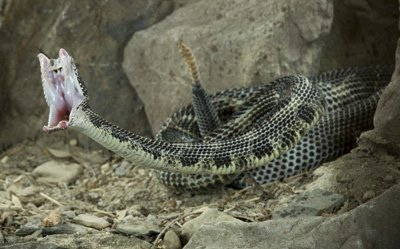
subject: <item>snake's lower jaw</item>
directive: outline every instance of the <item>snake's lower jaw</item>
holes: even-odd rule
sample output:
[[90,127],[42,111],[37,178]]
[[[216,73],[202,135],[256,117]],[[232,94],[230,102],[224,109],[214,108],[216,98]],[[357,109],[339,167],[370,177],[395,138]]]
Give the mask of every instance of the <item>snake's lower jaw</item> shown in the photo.
[[46,126],[48,125],[42,127],[43,132],[47,133],[51,133],[56,131],[63,130],[67,129],[69,126],[69,121],[63,120],[61,121],[55,126]]
[[37,56],[40,62],[42,84],[45,98],[50,110],[49,114],[48,123],[47,125],[43,127],[43,131],[47,133],[66,129],[70,126],[71,114],[87,97],[84,93],[85,91],[84,87],[78,79],[77,71],[72,59],[64,49],[60,49],[58,59],[50,59],[41,53]]

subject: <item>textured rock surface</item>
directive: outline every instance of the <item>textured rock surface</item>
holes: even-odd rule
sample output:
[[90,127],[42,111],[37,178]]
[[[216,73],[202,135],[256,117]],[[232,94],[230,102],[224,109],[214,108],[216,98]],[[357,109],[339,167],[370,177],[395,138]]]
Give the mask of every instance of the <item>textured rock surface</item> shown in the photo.
[[[176,106],[187,102],[190,91],[190,78],[176,48],[176,42],[182,38],[192,47],[198,59],[202,78],[209,92],[234,86],[265,82],[278,75],[289,73],[313,73],[321,69],[376,63],[391,63],[398,38],[398,2],[390,0],[372,0],[268,1],[220,1],[202,0],[160,1],[116,1],[84,2],[75,0],[57,4],[52,1],[38,0],[35,4],[25,1],[0,0],[0,150],[6,145],[39,132],[47,117],[40,81],[36,54],[41,50],[54,56],[59,47],[66,47],[75,58],[88,85],[93,106],[101,114],[122,126],[143,133],[149,132],[142,102],[138,101],[121,67],[125,45],[135,31],[147,29],[135,34],[125,51],[124,67],[146,106],[146,112],[161,123]],[[25,173],[46,160],[37,156],[34,151],[47,151],[36,146],[27,150],[24,144],[22,149],[14,148],[0,159],[0,182],[4,182],[0,188],[1,223],[0,242],[2,248],[98,248],[99,244],[106,248],[150,248],[149,244],[134,237],[154,238],[166,224],[134,217],[149,216],[171,211],[169,195],[146,174],[134,170],[129,176],[130,168],[113,167],[115,158],[95,156],[84,149],[79,159],[90,165],[73,187],[61,188],[31,181]],[[202,224],[216,217],[194,220],[194,236],[186,248],[256,248],[286,248],[398,248],[399,200],[400,190],[398,186],[382,196],[378,196],[389,186],[399,183],[398,160],[380,145],[386,145],[386,139],[398,139],[398,88],[394,82],[382,99],[375,121],[377,128],[387,134],[373,151],[364,145],[353,153],[319,168],[314,173],[312,183],[304,185],[307,191],[318,188],[341,194],[358,204],[375,196],[379,197],[348,213],[329,218],[319,217],[274,220],[260,223],[222,223]],[[126,224],[114,222],[113,230],[124,234],[95,233],[94,229],[70,223],[77,213],[90,212],[96,206],[101,210],[129,213]],[[44,229],[40,224],[24,224],[33,213],[44,213],[54,208],[51,202],[38,196],[40,192],[47,193],[53,198],[74,208],[62,224]],[[254,202],[261,203],[259,197],[246,199],[239,193],[240,201],[226,202],[231,195],[220,197],[218,202],[205,198],[207,205],[228,208],[233,207],[256,213],[269,210],[247,206]],[[173,211],[178,213],[195,202],[199,196],[172,196]],[[346,212],[353,207],[347,200],[341,211]],[[53,151],[52,155],[57,158],[64,158],[61,153]],[[107,175],[96,171],[101,164]],[[34,232],[43,231],[39,237],[29,236]],[[146,28],[166,17],[164,21],[150,28]],[[16,230],[27,236],[22,238],[16,235]],[[70,233],[61,235],[42,236],[61,233]],[[180,241],[173,235],[173,243]],[[182,4],[187,6],[176,11]],[[11,207],[15,210],[3,212]],[[332,4],[334,16],[332,24]]]
[[99,229],[99,230],[107,227],[110,226],[110,223],[108,222],[103,218],[98,217],[94,215],[88,214],[80,214],[73,219],[75,223],[77,223],[85,226],[94,228]]
[[[0,83],[3,90],[0,94],[0,149],[26,137],[37,134],[47,118],[46,109],[41,90],[36,55],[40,50],[54,56],[60,46],[68,49],[77,61],[90,92],[92,105],[99,113],[120,125],[142,134],[149,134],[148,124],[143,109],[143,104],[137,98],[136,92],[130,87],[121,67],[124,46],[135,31],[147,29],[134,36],[126,50],[124,67],[144,102],[154,131],[168,115],[180,105],[188,102],[190,90],[189,77],[176,49],[176,40],[185,39],[197,54],[205,86],[210,92],[234,86],[265,82],[278,75],[289,73],[312,73],[318,71],[320,61],[323,69],[359,64],[380,63],[391,63],[398,33],[397,28],[397,2],[388,0],[306,1],[234,1],[229,4],[219,1],[204,0],[200,1],[185,0],[167,1],[136,1],[132,4],[121,1],[94,3],[83,3],[76,1],[55,5],[52,1],[40,0],[33,5],[27,2],[3,0],[0,4],[0,35],[3,39],[0,43]],[[146,28],[166,17],[165,21],[150,28]],[[188,5],[181,10],[173,11],[184,5]],[[332,32],[328,33],[333,18]],[[332,14],[333,1],[335,18]]]
[[2,244],[0,248],[9,249],[24,249],[28,248],[33,249],[40,249],[44,248],[48,249],[71,248],[69,249],[90,248],[98,248],[101,244],[101,248],[108,249],[125,249],[138,248],[142,249],[151,248],[151,244],[145,241],[132,237],[128,237],[114,234],[106,233],[97,233],[95,234],[86,234],[82,235],[78,234],[70,235],[58,235],[48,236],[44,239],[39,240],[34,242],[18,243],[12,244]]
[[187,241],[195,234],[202,225],[207,224],[213,224],[224,221],[232,221],[241,222],[241,221],[233,217],[218,211],[217,209],[208,209],[199,216],[196,218],[185,223],[182,228],[182,234],[183,238]]
[[299,1],[285,0],[267,1],[232,1],[228,3],[223,1],[203,0],[194,4],[190,4],[176,11],[163,21],[143,31],[135,33],[125,49],[125,58],[123,66],[130,80],[145,104],[147,116],[154,132],[158,129],[163,121],[178,107],[189,102],[191,90],[190,86],[191,82],[190,77],[183,63],[176,45],[179,40],[183,40],[191,47],[197,58],[199,64],[202,80],[207,91],[212,92],[233,87],[266,82],[280,75],[297,73],[310,74],[318,71],[319,59],[324,38],[329,33],[333,15],[332,1],[328,0],[316,1],[303,0]]
[[326,191],[317,188],[311,191],[306,191],[295,197],[291,200],[287,202],[287,205],[278,207],[274,210],[273,215],[273,219],[280,218],[289,218],[305,216],[315,216],[319,215],[323,212],[332,212],[337,211],[339,207],[343,205],[345,198],[344,196],[339,194]]
[[394,52],[396,48],[396,42],[399,36],[398,25],[398,2],[390,0],[334,0],[334,18],[331,31],[326,40],[321,56],[321,69],[322,71],[334,68],[374,64],[394,64]]
[[70,183],[76,179],[80,175],[83,170],[82,166],[76,163],[70,164],[66,164],[62,162],[56,161],[49,161],[40,165],[33,170],[33,175],[37,177],[37,181],[45,183]]
[[163,239],[163,245],[168,249],[178,249],[182,248],[182,245],[180,240],[178,236],[173,230],[168,230],[170,231],[167,231]]
[[43,125],[47,120],[47,107],[44,101],[40,79],[39,66],[36,56],[41,50],[51,56],[56,56],[60,47],[67,49],[75,59],[80,69],[81,75],[88,87],[93,108],[109,119],[126,128],[132,129],[141,134],[149,134],[148,126],[144,111],[143,105],[130,85],[121,67],[123,48],[126,42],[135,31],[145,28],[163,18],[172,11],[175,5],[172,1],[136,1],[129,3],[125,1],[85,2],[76,0],[56,4],[52,1],[46,0],[40,0],[33,3],[26,1],[4,1],[10,3],[4,14],[0,34],[1,39],[0,46],[0,104],[1,108],[0,123],[0,149],[24,138],[32,136],[40,132]]
[[379,133],[385,138],[399,145],[400,145],[400,104],[399,100],[400,92],[400,39],[399,41],[396,53],[396,66],[392,81],[386,89],[382,95],[378,105],[376,113],[374,117],[374,125],[378,133]]
[[115,230],[122,233],[130,235],[141,236],[146,236],[155,234],[160,232],[161,230],[160,225],[160,221],[155,218],[155,217],[151,215],[144,219],[131,216],[133,215],[129,215],[122,220],[122,221],[115,225]]
[[1,28],[3,21],[4,15],[7,11],[7,9],[9,1],[7,0],[0,0],[0,28]]
[[27,223],[19,229],[14,233],[18,236],[24,236],[32,234],[37,231],[42,231],[40,232],[44,235],[66,234],[79,234],[81,234],[80,235],[97,232],[96,231],[95,229],[80,225],[76,224],[59,224],[55,226],[51,227],[44,227],[39,223]]
[[193,236],[185,248],[189,249],[194,248],[285,248],[340,248],[344,249],[357,248],[386,248],[384,249],[398,248],[400,241],[398,225],[400,222],[400,214],[397,210],[400,203],[400,185],[396,185],[382,195],[371,201],[347,213],[328,218],[320,217],[308,218],[280,219],[257,223],[231,222],[225,222],[209,225],[205,224]]

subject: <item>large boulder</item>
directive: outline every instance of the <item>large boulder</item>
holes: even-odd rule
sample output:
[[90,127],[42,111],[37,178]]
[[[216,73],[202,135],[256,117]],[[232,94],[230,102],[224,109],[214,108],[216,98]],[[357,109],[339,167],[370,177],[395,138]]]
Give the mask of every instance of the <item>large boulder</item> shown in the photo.
[[106,118],[125,128],[131,129],[140,134],[151,135],[144,111],[143,103],[139,100],[135,91],[129,83],[121,66],[123,50],[126,43],[133,33],[149,26],[161,20],[179,6],[172,1],[137,1],[129,2],[120,0],[116,1],[80,1],[76,0],[56,3],[50,0],[39,0],[34,2],[26,1],[0,1],[0,88],[0,104],[1,108],[0,121],[0,149],[27,137],[31,137],[39,133],[42,127],[47,121],[47,110],[42,91],[38,61],[36,55],[42,51],[52,57],[56,57],[60,46],[68,50],[73,56],[80,69],[81,75],[89,90],[90,102],[94,109]]
[[398,33],[397,29],[398,7],[395,1],[361,0],[333,1],[329,0],[311,1],[232,1],[228,4],[223,1],[202,0],[195,3],[189,4],[173,13],[163,21],[145,30],[135,33],[125,48],[125,60],[123,66],[132,84],[145,104],[147,113],[153,132],[157,131],[164,120],[177,108],[190,102],[190,77],[176,47],[178,41],[183,40],[192,48],[197,58],[203,83],[209,93],[228,88],[268,82],[272,79],[282,75],[299,73],[309,75],[322,71],[336,68],[372,64],[393,64]]
[[181,58],[176,45],[181,39],[191,47],[197,58],[203,83],[207,91],[211,93],[223,89],[259,83],[265,83],[281,75],[298,73],[309,74],[318,72],[321,53],[326,36],[329,34],[333,17],[333,6],[331,0],[310,1],[304,0],[245,1],[237,0],[228,2],[224,1],[203,0],[185,6],[177,10],[163,21],[145,30],[135,33],[125,49],[123,66],[129,78],[145,105],[148,118],[154,133],[174,110],[190,101],[191,87],[190,77]]
[[398,27],[398,2],[389,0],[334,0],[334,17],[330,34],[326,40],[321,57],[321,71],[329,70],[335,68],[351,67],[364,65],[379,64],[394,64],[394,55],[396,48],[396,42],[399,36]]
[[396,185],[380,196],[366,203],[347,213],[331,217],[315,217],[284,219],[279,219],[256,223],[232,222],[225,222],[209,224],[204,224],[193,236],[185,247],[186,249],[197,248],[207,248],[211,249],[216,248],[254,248],[268,248],[272,249],[289,248],[312,248],[351,249],[356,248],[360,249],[379,248],[392,249],[399,248],[400,240],[398,224],[400,223],[400,214],[397,210],[400,203],[400,185]]
[[[387,140],[400,146],[400,103],[399,99],[400,93],[400,39],[399,41],[396,53],[396,66],[392,81],[383,93],[379,102],[376,113],[374,117],[374,125],[377,132]],[[397,152],[400,154],[400,151]]]

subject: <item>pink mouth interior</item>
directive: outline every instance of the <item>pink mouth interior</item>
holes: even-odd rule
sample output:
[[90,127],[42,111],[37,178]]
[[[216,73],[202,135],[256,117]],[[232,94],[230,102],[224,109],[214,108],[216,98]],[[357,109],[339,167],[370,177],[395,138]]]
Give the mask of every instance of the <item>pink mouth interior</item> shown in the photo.
[[[69,116],[73,105],[67,103],[65,92],[65,77],[63,73],[63,69],[61,67],[54,70],[49,69],[47,74],[49,87],[47,91],[50,99],[48,103],[50,108],[49,118],[48,125],[43,127],[43,131],[49,133],[53,131],[64,129],[68,128],[69,120]],[[46,95],[46,88],[45,93]]]
[[50,110],[49,115],[48,124],[43,127],[43,131],[48,133],[59,130],[66,129],[69,127],[70,114],[73,107],[80,103],[82,98],[79,94],[73,82],[74,78],[68,74],[73,74],[72,65],[72,59],[64,49],[60,49],[59,58],[55,59],[49,59],[43,54],[39,54],[38,57],[40,62],[43,86],[45,98]]

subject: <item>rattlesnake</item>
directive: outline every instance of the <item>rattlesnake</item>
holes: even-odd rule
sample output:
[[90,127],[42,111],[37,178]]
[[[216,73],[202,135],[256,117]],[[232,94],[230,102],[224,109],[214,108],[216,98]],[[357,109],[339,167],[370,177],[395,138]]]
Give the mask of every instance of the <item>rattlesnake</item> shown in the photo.
[[193,104],[180,109],[169,118],[154,139],[146,138],[125,130],[103,119],[90,108],[86,89],[71,56],[64,49],[60,49],[59,58],[50,60],[43,54],[38,55],[40,63],[45,98],[50,110],[48,125],[42,129],[47,132],[70,128],[85,134],[104,146],[139,166],[156,169],[156,174],[163,183],[178,189],[199,189],[219,185],[233,184],[237,186],[244,186],[246,176],[252,176],[257,182],[262,183],[283,178],[317,166],[348,151],[361,131],[370,127],[373,113],[383,88],[390,80],[393,66],[370,66],[357,68],[336,70],[313,77],[305,77],[300,75],[286,76],[275,80],[269,84],[232,89],[209,95],[202,88],[194,57],[187,46],[181,43],[180,48],[185,59],[191,70],[194,81],[193,88]]

